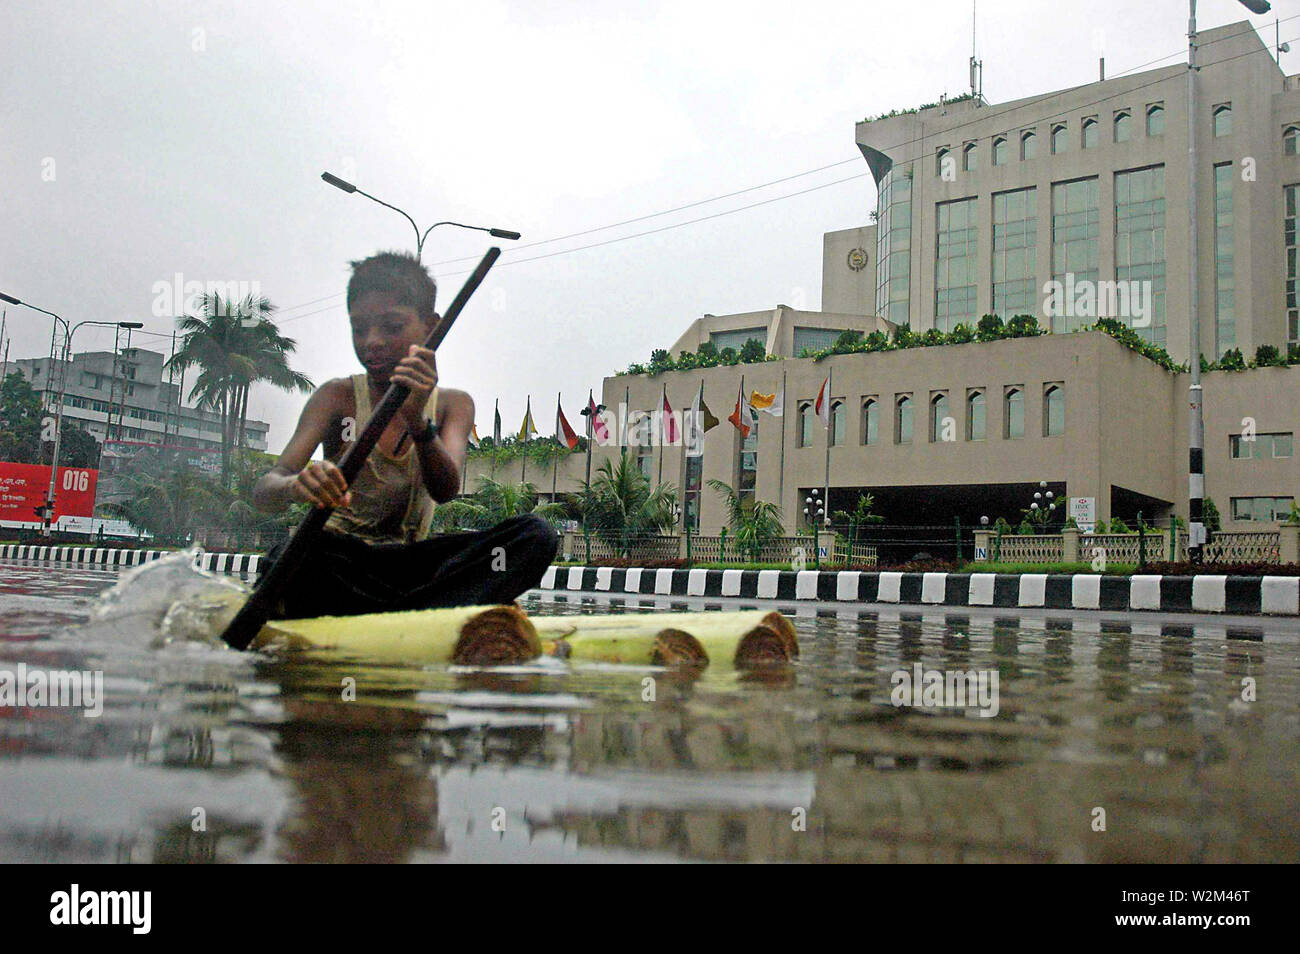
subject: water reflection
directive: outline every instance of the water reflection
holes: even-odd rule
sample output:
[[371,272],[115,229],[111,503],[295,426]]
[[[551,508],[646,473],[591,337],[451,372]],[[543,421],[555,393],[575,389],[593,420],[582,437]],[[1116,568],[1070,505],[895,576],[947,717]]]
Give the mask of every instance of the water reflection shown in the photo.
[[[238,654],[205,646],[148,647],[137,640],[89,640],[63,628],[114,575],[98,568],[8,572],[0,591],[0,668],[102,669],[107,693],[104,717],[86,720],[77,709],[0,708],[0,860],[220,862],[239,861],[621,860],[844,861],[1292,861],[1299,846],[1294,798],[1300,757],[1300,645],[1273,641],[1270,621],[1232,633],[1223,625],[898,609],[795,615],[804,651],[797,665],[744,672],[569,665],[546,661],[491,671]],[[994,719],[955,709],[894,707],[890,675],[916,665],[946,671],[996,670],[1001,703]],[[527,604],[530,613],[611,611],[611,606],[538,599]],[[1097,807],[1107,812],[1104,833],[1090,825]]]

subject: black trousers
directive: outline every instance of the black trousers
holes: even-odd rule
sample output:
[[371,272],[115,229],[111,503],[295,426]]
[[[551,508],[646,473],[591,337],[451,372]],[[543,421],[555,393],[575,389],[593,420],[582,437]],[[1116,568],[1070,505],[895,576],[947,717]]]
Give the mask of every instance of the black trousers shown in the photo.
[[[510,518],[487,530],[436,535],[424,541],[407,544],[373,544],[351,536],[325,533],[295,574],[278,610],[279,618],[302,618],[326,615],[340,616],[403,610],[508,603],[538,584],[558,549],[558,534],[542,519],[528,514]],[[270,558],[278,557],[279,546],[270,552]]]

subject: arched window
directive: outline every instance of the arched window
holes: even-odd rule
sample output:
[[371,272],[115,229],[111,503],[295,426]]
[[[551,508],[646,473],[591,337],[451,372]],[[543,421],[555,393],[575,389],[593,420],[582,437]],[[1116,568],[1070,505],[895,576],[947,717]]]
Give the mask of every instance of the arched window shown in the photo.
[[812,402],[803,402],[799,405],[798,414],[798,447],[811,447],[813,443],[814,426],[817,419]]
[[1114,122],[1114,142],[1121,143],[1129,141],[1131,134],[1131,114],[1127,111],[1119,111],[1115,113]]
[[1068,130],[1066,125],[1062,123],[1054,125],[1051,132],[1051,150],[1053,154],[1060,154],[1068,151]]
[[944,441],[944,435],[946,420],[950,418],[948,397],[941,393],[932,397],[930,407],[930,441],[936,443]]
[[1300,127],[1294,126],[1290,126],[1284,132],[1283,140],[1284,152],[1285,155],[1295,155],[1300,154]]
[[963,154],[963,167],[965,171],[976,171],[978,167],[978,147],[974,142],[964,147]]
[[1088,149],[1095,148],[1098,144],[1098,124],[1095,119],[1089,118],[1084,121],[1082,125],[1082,149]]
[[1023,390],[1013,386],[1005,391],[1004,406],[1004,437],[1008,439],[1021,439],[1024,435],[1024,399]]
[[831,408],[831,444],[837,446],[842,445],[845,440],[845,433],[847,413],[844,401],[833,401]]
[[1045,391],[1044,396],[1044,414],[1043,430],[1044,436],[1058,436],[1063,434],[1065,423],[1063,388],[1059,385],[1049,385]]
[[873,398],[865,401],[862,408],[862,444],[871,445],[878,443],[879,413],[879,402]]
[[1214,109],[1213,116],[1213,131],[1216,138],[1227,136],[1232,133],[1232,114],[1230,105],[1222,105]]
[[1020,152],[1022,161],[1032,159],[1036,157],[1036,134],[1032,131],[1027,131],[1022,134],[1020,141]]
[[968,440],[975,441],[981,441],[985,439],[986,425],[986,399],[983,391],[973,391],[968,395],[967,402],[966,431]]
[[1006,165],[1007,160],[1007,141],[1005,137],[998,137],[993,140],[992,151],[992,166],[998,166]]
[[913,411],[911,397],[904,395],[897,399],[895,425],[895,443],[900,444],[911,443],[913,430]]
[[1165,131],[1165,114],[1164,107],[1159,104],[1155,104],[1148,107],[1146,117],[1146,133],[1148,137],[1151,137],[1163,135]]
[[939,148],[936,153],[936,176],[943,176],[945,161],[949,155],[950,151],[946,148]]

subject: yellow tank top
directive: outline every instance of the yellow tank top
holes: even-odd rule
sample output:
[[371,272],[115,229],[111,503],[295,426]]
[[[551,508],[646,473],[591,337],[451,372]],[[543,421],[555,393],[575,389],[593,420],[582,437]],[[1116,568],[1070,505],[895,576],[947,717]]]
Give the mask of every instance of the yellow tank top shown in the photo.
[[[376,445],[351,485],[352,505],[334,509],[326,524],[328,530],[362,538],[370,542],[411,542],[424,539],[429,535],[435,503],[426,490],[420,472],[419,456],[409,438],[402,454],[393,457]],[[355,398],[356,414],[355,432],[359,434],[371,417],[372,410],[366,373],[351,376]],[[435,386],[426,405],[426,416],[436,421],[438,391]]]

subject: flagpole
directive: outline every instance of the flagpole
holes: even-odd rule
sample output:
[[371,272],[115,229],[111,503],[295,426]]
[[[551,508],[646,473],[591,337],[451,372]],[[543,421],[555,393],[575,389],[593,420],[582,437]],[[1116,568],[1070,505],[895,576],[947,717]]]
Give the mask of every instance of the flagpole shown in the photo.
[[556,503],[557,491],[558,463],[559,455],[558,451],[560,444],[560,403],[561,395],[557,391],[557,409],[555,425],[557,448],[557,452],[554,458],[553,467],[552,503]]
[[627,422],[630,415],[630,386],[625,386],[625,397],[623,417],[623,424],[621,438],[621,456],[625,457],[627,453]]
[[500,442],[499,411],[499,397],[494,400],[494,424],[493,447],[493,459],[491,476],[494,480],[498,456],[498,447]]
[[523,439],[520,443],[521,449],[521,483],[526,482],[526,470],[527,454],[525,445],[529,438],[530,406],[530,396],[526,405],[526,415],[521,430],[521,435],[523,435]]
[[778,505],[784,508],[784,473],[786,417],[784,405],[786,382],[786,372],[783,366],[782,387],[780,398],[782,405],[782,420],[780,442],[780,452]]
[[696,438],[699,442],[697,450],[700,461],[700,487],[697,497],[697,517],[699,521],[698,529],[702,529],[702,512],[704,473],[704,442],[705,432],[704,423],[703,376],[700,381],[699,396],[699,409],[693,423],[696,428]]
[[659,437],[660,448],[659,463],[659,483],[662,487],[663,481],[663,465],[666,422],[664,419],[664,408],[666,404],[666,381],[662,386],[661,402],[659,410],[659,414],[661,421],[661,425]]

